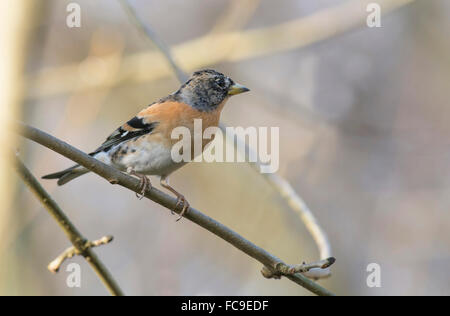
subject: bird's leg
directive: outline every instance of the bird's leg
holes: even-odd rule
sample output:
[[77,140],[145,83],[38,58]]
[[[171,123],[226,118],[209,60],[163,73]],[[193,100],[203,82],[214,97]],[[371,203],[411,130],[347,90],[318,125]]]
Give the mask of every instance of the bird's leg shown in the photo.
[[160,183],[162,187],[166,188],[167,189],[171,192],[176,195],[177,199],[177,202],[174,210],[180,205],[182,205],[182,209],[179,215],[180,215],[178,219],[175,221],[179,221],[183,216],[190,206],[188,202],[184,196],[178,192],[172,187],[169,185],[167,177],[161,177]]
[[128,167],[127,169],[127,173],[134,176],[138,177],[140,180],[140,187],[141,191],[140,194],[136,193],[135,193],[137,198],[141,200],[145,195],[145,193],[146,191],[151,189],[152,187],[152,185],[149,178],[146,176],[142,174],[137,173],[132,167]]

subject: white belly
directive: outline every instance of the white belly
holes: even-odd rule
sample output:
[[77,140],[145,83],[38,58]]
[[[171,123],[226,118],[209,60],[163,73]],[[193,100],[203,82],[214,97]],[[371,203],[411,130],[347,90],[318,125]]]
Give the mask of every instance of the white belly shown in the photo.
[[127,170],[130,166],[135,172],[148,175],[156,175],[163,176],[168,175],[185,164],[184,162],[180,163],[176,163],[172,160],[171,153],[171,149],[161,144],[145,144],[141,143],[139,149],[135,148],[130,143],[127,147],[126,153],[114,155],[114,152],[120,151],[123,144],[114,147],[107,153],[99,153],[94,157],[121,170]]

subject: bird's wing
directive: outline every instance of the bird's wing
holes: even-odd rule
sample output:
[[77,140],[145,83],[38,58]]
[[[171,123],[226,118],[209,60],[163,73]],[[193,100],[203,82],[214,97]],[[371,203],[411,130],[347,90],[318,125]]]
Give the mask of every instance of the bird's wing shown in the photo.
[[139,114],[115,130],[105,141],[102,145],[89,155],[93,155],[100,152],[109,150],[110,148],[123,142],[152,132],[159,123],[156,121],[152,121],[149,117],[140,115],[141,113]]

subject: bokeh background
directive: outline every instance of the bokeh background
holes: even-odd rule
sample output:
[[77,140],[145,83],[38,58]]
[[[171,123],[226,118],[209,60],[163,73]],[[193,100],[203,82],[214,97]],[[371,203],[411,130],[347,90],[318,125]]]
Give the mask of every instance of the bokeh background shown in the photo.
[[[450,2],[445,0],[409,1],[271,0],[155,1],[131,0],[140,17],[170,47],[178,64],[188,73],[201,68],[215,68],[250,88],[252,92],[229,100],[221,119],[229,126],[280,126],[280,175],[288,180],[309,206],[328,235],[336,259],[332,277],[319,283],[340,295],[450,295],[450,150],[450,38]],[[81,6],[81,28],[66,27],[66,7],[71,1],[17,1],[20,13],[2,12],[4,26],[17,15],[17,36],[1,40],[6,48],[11,47],[7,40],[20,40],[19,61],[2,60],[2,69],[13,63],[24,66],[15,80],[22,89],[14,108],[14,116],[87,152],[97,147],[108,134],[143,107],[177,89],[179,82],[159,50],[132,24],[118,1],[75,1]],[[259,263],[186,219],[179,222],[167,210],[148,200],[137,200],[133,193],[90,174],[59,188],[51,181],[42,182],[80,231],[91,240],[111,233],[116,240],[95,250],[128,295],[307,295],[311,294],[288,280],[266,280],[261,276]],[[318,260],[318,250],[300,219],[267,181],[246,164],[193,163],[171,176],[171,184],[185,194],[192,205],[289,263]],[[0,295],[108,295],[105,289],[83,258],[74,258],[82,267],[82,288],[66,287],[66,263],[57,276],[48,272],[45,266],[70,244],[58,226],[15,174],[2,169],[8,190],[2,191],[4,204],[1,221]],[[72,165],[69,160],[35,143],[18,139],[19,156],[37,177]],[[367,28],[365,5],[371,1],[382,4],[381,28]],[[369,288],[366,284],[368,263],[381,265],[382,288]],[[14,83],[9,77],[2,77],[2,85]]]

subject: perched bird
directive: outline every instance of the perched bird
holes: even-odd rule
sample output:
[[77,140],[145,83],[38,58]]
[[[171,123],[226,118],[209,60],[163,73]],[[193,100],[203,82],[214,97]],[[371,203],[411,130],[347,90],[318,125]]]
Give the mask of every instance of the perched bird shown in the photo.
[[[89,155],[103,162],[137,177],[141,180],[141,199],[147,190],[152,188],[150,181],[146,175],[153,175],[160,176],[161,186],[167,189],[177,196],[177,203],[175,207],[182,205],[179,220],[188,208],[189,204],[183,195],[169,185],[168,176],[187,162],[174,162],[171,155],[172,146],[179,140],[171,138],[171,133],[174,128],[182,126],[187,127],[194,136],[194,119],[201,119],[203,132],[206,128],[213,126],[217,127],[222,109],[230,96],[249,91],[246,87],[236,83],[228,77],[214,70],[202,70],[196,72],[175,92],[150,105],[141,111],[137,115],[117,129],[107,138],[103,144]],[[62,185],[90,171],[78,164],[62,171],[43,176],[43,179],[58,179],[58,185]],[[203,147],[209,142],[204,140]]]

